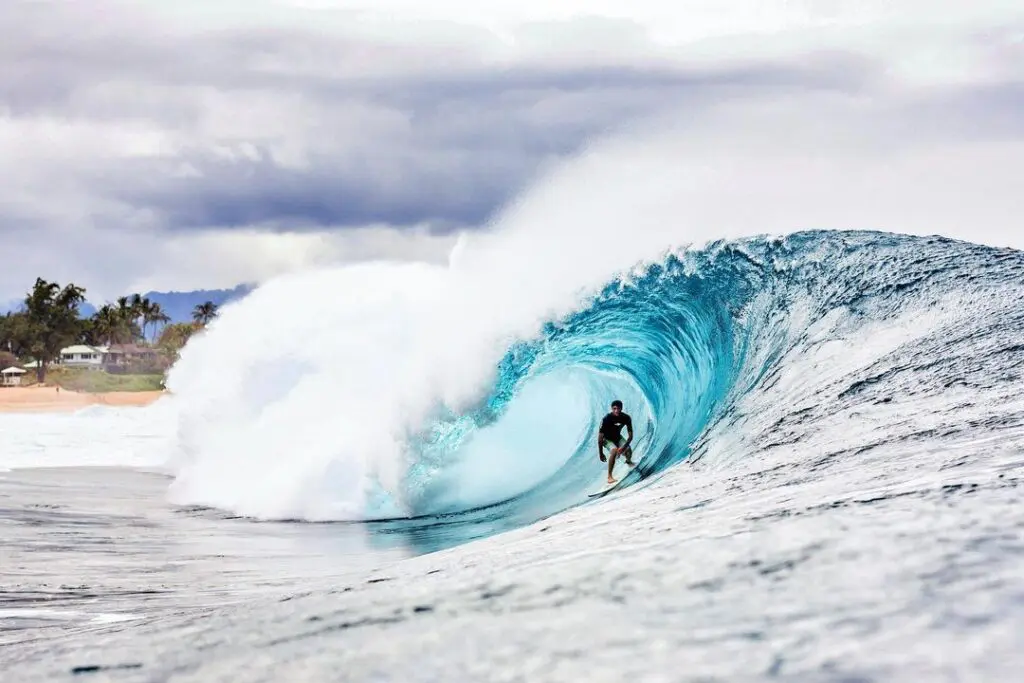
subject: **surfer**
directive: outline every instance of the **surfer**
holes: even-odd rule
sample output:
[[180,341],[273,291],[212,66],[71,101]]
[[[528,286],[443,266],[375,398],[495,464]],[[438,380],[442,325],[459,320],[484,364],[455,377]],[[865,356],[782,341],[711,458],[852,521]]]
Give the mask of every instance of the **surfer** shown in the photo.
[[[611,412],[604,416],[599,429],[598,440],[599,457],[602,462],[608,461],[608,484],[613,484],[617,481],[613,476],[613,470],[617,456],[621,453],[625,455],[627,465],[633,466],[632,451],[629,445],[633,438],[633,429],[631,417],[622,411],[623,405],[620,400],[614,400],[611,404]],[[623,440],[622,433],[623,426],[628,430],[628,437]],[[607,460],[604,451],[606,445],[609,449],[611,457]]]

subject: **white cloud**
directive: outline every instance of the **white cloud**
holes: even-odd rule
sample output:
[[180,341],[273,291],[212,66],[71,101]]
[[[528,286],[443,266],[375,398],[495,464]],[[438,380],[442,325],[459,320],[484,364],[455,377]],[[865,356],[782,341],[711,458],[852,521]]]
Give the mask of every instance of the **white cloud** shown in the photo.
[[129,291],[151,291],[155,289],[188,290],[201,281],[211,288],[230,288],[241,282],[261,281],[306,268],[376,260],[393,260],[444,263],[455,241],[454,235],[435,235],[425,228],[397,228],[386,226],[367,226],[353,229],[307,233],[283,233],[256,230],[212,230],[159,240],[159,250],[147,260],[146,269],[138,273],[128,286]]

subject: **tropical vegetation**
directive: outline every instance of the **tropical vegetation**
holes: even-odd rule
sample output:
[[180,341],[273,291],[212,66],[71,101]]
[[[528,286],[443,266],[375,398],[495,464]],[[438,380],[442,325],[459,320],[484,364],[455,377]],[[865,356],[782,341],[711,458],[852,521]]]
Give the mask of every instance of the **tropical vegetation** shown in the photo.
[[194,307],[191,322],[173,324],[158,304],[138,294],[119,297],[115,302],[104,304],[92,315],[83,317],[80,309],[85,300],[85,289],[73,284],[63,285],[38,278],[26,296],[19,310],[0,315],[0,361],[6,365],[36,361],[36,380],[41,383],[45,382],[48,369],[60,360],[61,349],[77,344],[93,346],[127,345],[131,344],[154,349],[169,364],[173,363],[191,336],[209,324],[219,314],[217,305],[209,301]]

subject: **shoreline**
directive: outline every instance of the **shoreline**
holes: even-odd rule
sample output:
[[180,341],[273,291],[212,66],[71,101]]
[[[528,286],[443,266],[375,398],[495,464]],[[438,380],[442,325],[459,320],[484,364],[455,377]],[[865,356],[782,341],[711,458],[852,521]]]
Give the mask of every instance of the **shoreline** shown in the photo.
[[50,386],[40,387],[0,387],[0,413],[21,412],[68,412],[91,406],[100,405],[123,407],[143,407],[151,404],[169,393],[165,391],[121,391],[92,393],[78,392]]

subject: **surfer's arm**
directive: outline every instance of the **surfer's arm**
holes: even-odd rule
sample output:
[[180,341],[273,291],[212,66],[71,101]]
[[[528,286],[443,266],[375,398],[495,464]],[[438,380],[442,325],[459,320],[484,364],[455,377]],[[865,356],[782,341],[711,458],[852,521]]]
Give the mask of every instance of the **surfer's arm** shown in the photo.
[[604,453],[604,437],[603,433],[599,431],[598,436],[598,448],[599,458],[602,462],[606,460]]

